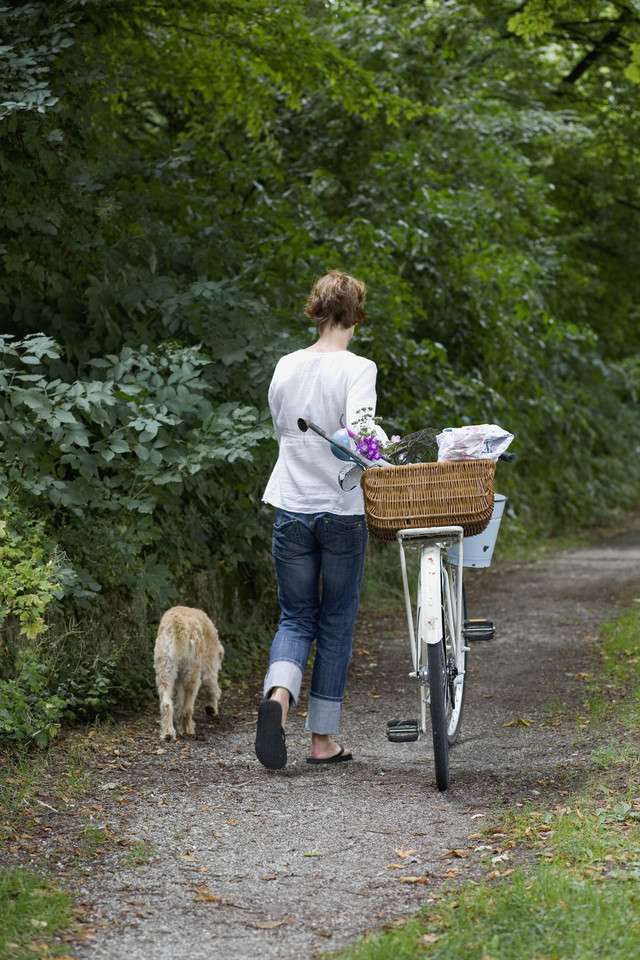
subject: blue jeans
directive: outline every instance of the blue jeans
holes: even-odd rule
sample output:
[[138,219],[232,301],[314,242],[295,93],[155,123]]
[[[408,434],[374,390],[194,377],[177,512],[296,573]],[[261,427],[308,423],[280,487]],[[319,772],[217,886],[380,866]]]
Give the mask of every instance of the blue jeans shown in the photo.
[[335,734],[338,730],[349,663],[351,656],[353,630],[358,608],[367,539],[365,520],[363,515],[341,516],[329,513],[306,514],[292,513],[277,509],[273,532],[273,552],[281,611],[278,629],[272,643],[269,669],[263,686],[266,697],[275,686],[288,688],[293,702],[297,701],[312,643],[316,640],[316,654],[312,676],[306,728],[316,734]]

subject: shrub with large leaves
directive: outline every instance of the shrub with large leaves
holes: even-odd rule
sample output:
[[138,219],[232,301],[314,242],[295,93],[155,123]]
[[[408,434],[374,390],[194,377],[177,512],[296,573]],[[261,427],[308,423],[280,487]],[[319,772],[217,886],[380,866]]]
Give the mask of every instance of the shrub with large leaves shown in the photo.
[[154,350],[143,347],[90,361],[95,379],[65,380],[58,347],[51,338],[37,335],[18,341],[6,336],[0,338],[0,392],[4,413],[0,428],[0,495],[10,496],[45,519],[74,563],[78,561],[77,579],[67,576],[68,591],[80,598],[103,586],[165,587],[178,564],[152,549],[162,535],[161,516],[181,515],[184,498],[190,498],[202,474],[215,468],[224,471],[239,462],[251,462],[255,446],[272,430],[254,407],[213,403],[206,372],[210,362],[199,348],[163,344]]

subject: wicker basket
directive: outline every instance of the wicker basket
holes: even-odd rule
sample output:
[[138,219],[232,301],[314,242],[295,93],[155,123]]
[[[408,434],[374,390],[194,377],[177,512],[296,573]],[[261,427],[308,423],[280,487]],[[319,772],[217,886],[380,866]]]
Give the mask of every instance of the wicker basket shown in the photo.
[[495,460],[471,460],[411,464],[403,466],[371,467],[364,471],[361,480],[364,495],[365,515],[368,531],[373,538],[379,540],[394,540],[399,529],[439,526],[458,525],[463,527],[464,536],[473,536],[483,532],[489,523],[493,509]]

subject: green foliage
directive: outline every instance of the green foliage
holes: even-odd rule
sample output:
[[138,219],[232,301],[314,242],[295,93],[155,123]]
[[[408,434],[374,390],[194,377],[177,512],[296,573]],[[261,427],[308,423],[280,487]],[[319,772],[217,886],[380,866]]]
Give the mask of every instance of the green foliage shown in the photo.
[[154,685],[152,652],[149,644],[143,642],[127,646],[122,636],[98,648],[93,637],[84,640],[78,627],[62,637],[55,636],[34,646],[15,650],[5,645],[0,663],[0,742],[5,748],[46,747],[56,736],[62,724],[75,724],[108,717],[149,701]]
[[0,627],[9,615],[17,618],[21,634],[31,640],[47,629],[44,619],[46,609],[56,596],[60,596],[59,574],[54,557],[43,542],[43,524],[20,514],[15,505],[11,504],[0,511]]
[[578,50],[583,47],[584,55],[594,62],[604,59],[608,68],[619,69],[620,61],[631,53],[631,59],[624,68],[624,76],[633,82],[640,82],[640,73],[638,69],[638,38],[640,34],[640,11],[634,0],[611,0],[606,4],[593,0],[528,0],[508,20],[508,29],[520,36],[530,38],[543,38],[556,35],[565,40],[571,38]]
[[[0,490],[40,513],[59,534],[65,550],[78,566],[63,578],[64,590],[83,604],[101,587],[120,585],[158,591],[166,590],[170,568],[157,546],[163,534],[158,514],[181,515],[185,491],[199,493],[203,487],[197,475],[217,465],[251,461],[254,446],[270,431],[253,407],[229,403],[215,404],[210,401],[211,387],[202,372],[211,363],[197,347],[181,348],[169,343],[154,350],[124,348],[120,354],[91,360],[93,379],[68,381],[55,375],[58,350],[51,338],[35,335],[20,341],[0,336],[0,389],[6,417],[0,425]],[[89,518],[93,535],[86,536]]]
[[44,748],[57,734],[67,705],[63,700],[51,692],[51,667],[41,662],[37,649],[27,649],[19,652],[14,679],[0,679],[0,740],[16,745],[36,745]]

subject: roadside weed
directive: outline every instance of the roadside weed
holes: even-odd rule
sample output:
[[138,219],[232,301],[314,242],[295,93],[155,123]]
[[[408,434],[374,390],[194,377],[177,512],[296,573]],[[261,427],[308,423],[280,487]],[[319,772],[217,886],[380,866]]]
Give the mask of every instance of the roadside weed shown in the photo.
[[29,753],[21,748],[3,757],[0,769],[0,797],[1,835],[5,837],[17,829],[26,819],[32,796],[41,784],[46,765],[46,753]]
[[131,867],[140,866],[145,864],[157,856],[158,851],[154,844],[147,841],[142,841],[133,845],[129,848],[122,864]]
[[591,760],[595,767],[607,770],[615,766],[631,766],[640,762],[637,751],[633,746],[623,746],[615,744],[596,748],[591,752]]

